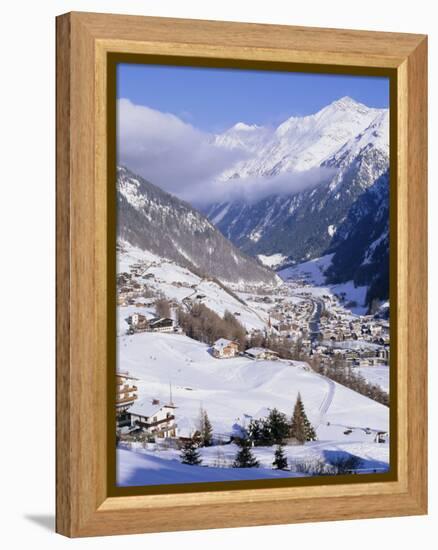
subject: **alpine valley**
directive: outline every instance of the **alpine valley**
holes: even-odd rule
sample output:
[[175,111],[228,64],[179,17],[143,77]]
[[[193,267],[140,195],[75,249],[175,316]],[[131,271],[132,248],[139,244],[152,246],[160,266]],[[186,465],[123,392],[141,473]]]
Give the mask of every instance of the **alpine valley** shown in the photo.
[[306,182],[308,172],[320,169],[327,177],[314,186],[310,185],[299,191],[288,192],[286,184],[281,194],[268,194],[258,200],[237,199],[208,205],[205,210],[209,218],[223,234],[241,250],[260,259],[266,265],[275,268],[293,265],[333,253],[327,279],[332,283],[341,283],[351,280],[356,284],[369,286],[366,303],[370,307],[374,298],[384,302],[388,297],[388,284],[382,281],[388,278],[389,248],[389,110],[370,108],[345,96],[313,115],[302,117],[291,117],[273,130],[239,123],[224,133],[215,137],[216,141],[226,147],[244,149],[249,157],[228,169],[222,176],[231,186],[238,180],[280,177],[286,182],[289,174],[292,189],[300,177]]
[[[238,123],[221,134],[204,134],[206,143],[229,153],[230,163],[209,184],[223,191],[223,201],[216,192],[189,203],[155,185],[146,168],[135,174],[121,157],[117,172],[117,363],[116,384],[117,484],[123,486],[346,474],[386,473],[390,466],[389,365],[390,361],[389,282],[389,110],[370,108],[345,96],[310,116],[289,118],[275,128]],[[173,166],[177,178],[181,167]]]

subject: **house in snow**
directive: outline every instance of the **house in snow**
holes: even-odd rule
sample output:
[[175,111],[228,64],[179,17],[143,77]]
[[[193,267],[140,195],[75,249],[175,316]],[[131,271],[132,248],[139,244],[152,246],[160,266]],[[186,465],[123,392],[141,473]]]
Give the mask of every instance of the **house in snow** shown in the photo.
[[173,438],[177,437],[177,432],[176,417],[175,413],[176,407],[172,402],[162,403],[157,399],[148,398],[134,404],[129,410],[131,420],[131,425],[142,428],[149,433],[159,438]]
[[254,360],[276,360],[280,357],[278,353],[269,349],[261,347],[254,347],[246,350],[245,353],[246,356]]
[[149,322],[146,316],[143,315],[139,313],[134,313],[129,317],[127,318],[127,322],[130,326],[131,329],[136,332],[146,331],[149,330]]
[[149,320],[150,330],[154,332],[174,332],[174,323],[173,319],[169,318],[154,318]]
[[214,357],[219,358],[229,358],[237,356],[239,352],[238,343],[224,338],[221,338],[216,341],[212,347],[212,353]]

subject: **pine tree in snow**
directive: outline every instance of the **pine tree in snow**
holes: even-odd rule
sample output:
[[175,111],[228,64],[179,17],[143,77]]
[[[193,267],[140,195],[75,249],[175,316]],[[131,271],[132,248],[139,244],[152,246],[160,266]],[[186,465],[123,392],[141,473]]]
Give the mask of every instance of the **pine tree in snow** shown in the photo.
[[237,453],[233,465],[234,468],[244,468],[259,467],[259,462],[253,454],[251,448],[251,442],[248,440],[241,440],[240,445],[240,449]]
[[286,457],[284,453],[284,449],[282,445],[278,445],[278,446],[275,452],[273,464],[274,469],[281,470],[285,470],[288,466],[288,462]]
[[198,423],[198,431],[197,429],[198,434],[199,444],[205,447],[211,446],[212,442],[213,429],[206,410],[201,407],[200,409]]
[[271,444],[281,445],[286,438],[287,440],[289,433],[289,426],[286,415],[274,408],[270,412],[267,419],[267,425],[270,432]]
[[184,445],[181,452],[181,461],[183,464],[194,465],[198,465],[203,463],[196,445],[193,439],[189,439]]
[[308,441],[316,441],[316,434],[314,429],[307,417],[301,397],[300,393],[298,393],[291,424],[291,436],[301,443]]

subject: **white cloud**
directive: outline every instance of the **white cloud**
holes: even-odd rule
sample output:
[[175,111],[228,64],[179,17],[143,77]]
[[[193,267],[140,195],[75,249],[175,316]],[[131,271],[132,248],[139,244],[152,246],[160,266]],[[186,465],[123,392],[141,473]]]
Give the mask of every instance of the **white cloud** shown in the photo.
[[211,136],[196,129],[173,114],[159,112],[144,106],[136,105],[124,98],[118,101],[117,111],[118,119],[117,129],[119,162],[165,190],[188,199],[196,192],[200,191],[228,167],[238,161],[243,159],[245,154],[241,151],[231,150],[213,143]]
[[237,178],[223,181],[219,177],[223,172],[248,156],[248,152],[237,148],[231,149],[214,142],[214,136],[199,130],[172,114],[158,111],[145,106],[136,105],[127,99],[120,99],[117,104],[117,125],[118,161],[154,184],[183,199],[199,205],[219,201],[238,199],[253,201],[274,194],[297,192],[309,187],[315,186],[328,178],[333,172],[328,169],[313,169],[306,172],[291,172],[273,176]]

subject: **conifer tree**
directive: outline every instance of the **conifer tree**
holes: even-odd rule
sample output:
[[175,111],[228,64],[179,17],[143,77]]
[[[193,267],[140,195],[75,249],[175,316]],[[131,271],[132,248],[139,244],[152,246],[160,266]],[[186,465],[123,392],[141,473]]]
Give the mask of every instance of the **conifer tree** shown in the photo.
[[273,464],[274,469],[281,470],[285,470],[288,466],[288,462],[286,457],[284,453],[284,449],[282,445],[278,445],[278,446],[275,452]]
[[295,404],[294,411],[291,424],[291,436],[301,443],[308,441],[312,441],[316,440],[316,434],[305,412],[304,405],[302,401],[300,393],[298,393],[297,399]]
[[213,432],[212,426],[207,413],[204,409],[203,414],[203,432],[202,430],[203,445],[207,447],[207,446],[211,446],[212,442],[212,438]]
[[181,452],[181,461],[183,464],[194,465],[198,465],[202,463],[202,460],[194,440],[190,438],[184,445]]
[[240,448],[236,455],[233,465],[234,468],[244,468],[259,467],[259,462],[253,454],[251,448],[251,444],[249,440],[245,439],[240,441]]
[[206,447],[211,446],[212,442],[213,429],[206,410],[201,407],[199,415],[198,428],[200,445]]
[[255,446],[260,445],[260,442],[262,438],[262,425],[261,420],[252,419],[249,424],[248,429],[248,434],[251,441]]
[[267,424],[269,428],[270,433],[271,445],[275,444],[279,445],[282,444],[289,434],[289,425],[286,416],[275,408],[271,410],[267,419]]
[[305,429],[306,441],[316,441],[317,439],[316,433],[312,425],[308,419],[303,407],[303,413],[304,423]]

